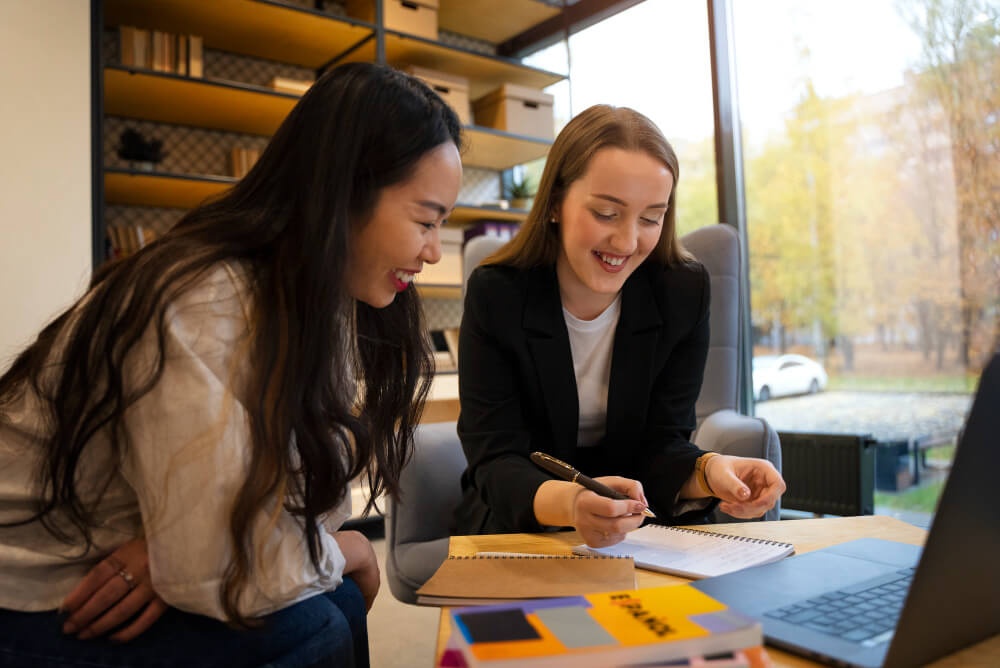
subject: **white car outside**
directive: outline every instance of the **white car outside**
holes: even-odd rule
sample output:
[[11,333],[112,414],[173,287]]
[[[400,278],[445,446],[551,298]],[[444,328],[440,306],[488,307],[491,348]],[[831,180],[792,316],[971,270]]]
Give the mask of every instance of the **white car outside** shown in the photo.
[[776,397],[800,394],[815,393],[824,389],[828,381],[827,373],[821,364],[807,357],[795,354],[757,356],[753,358],[752,371],[754,396],[757,401],[764,401]]

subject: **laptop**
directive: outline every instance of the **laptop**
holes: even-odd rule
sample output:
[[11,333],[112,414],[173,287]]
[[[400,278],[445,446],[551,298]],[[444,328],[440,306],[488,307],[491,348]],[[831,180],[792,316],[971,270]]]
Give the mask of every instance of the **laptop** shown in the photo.
[[921,665],[1000,633],[1000,502],[996,493],[1000,488],[1000,352],[985,369],[959,442],[953,464],[924,548],[878,539],[855,540],[769,564],[695,582],[693,586],[737,609],[761,619],[766,643],[819,661],[845,666],[897,668]]

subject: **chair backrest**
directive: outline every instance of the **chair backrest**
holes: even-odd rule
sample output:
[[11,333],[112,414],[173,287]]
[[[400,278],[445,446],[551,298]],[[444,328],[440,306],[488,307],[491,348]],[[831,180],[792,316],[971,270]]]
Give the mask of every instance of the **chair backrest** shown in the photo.
[[390,589],[398,600],[409,603],[416,603],[416,591],[434,572],[447,556],[452,513],[461,500],[460,477],[466,466],[466,460],[457,434],[455,422],[420,424],[415,431],[413,456],[401,472],[399,483],[401,492],[399,501],[389,498],[385,520],[387,553],[386,568]]
[[470,239],[464,244],[463,251],[463,298],[464,296],[465,286],[473,270],[487,257],[507,243],[507,240],[491,235],[479,235]]
[[711,224],[693,231],[682,237],[681,242],[706,268],[710,276],[711,288],[710,322],[711,337],[703,384],[696,405],[697,422],[699,426],[707,416],[724,409],[736,410],[738,401],[740,248],[738,235],[732,226],[725,224]]

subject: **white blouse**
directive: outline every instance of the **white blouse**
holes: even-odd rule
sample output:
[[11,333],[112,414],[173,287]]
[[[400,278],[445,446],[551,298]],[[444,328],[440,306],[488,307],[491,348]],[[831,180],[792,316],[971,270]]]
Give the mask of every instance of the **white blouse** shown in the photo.
[[[231,508],[244,480],[249,458],[249,433],[242,375],[249,343],[248,289],[240,268],[222,264],[167,307],[165,370],[156,386],[128,409],[125,420],[131,443],[96,510],[92,549],[87,552],[81,539],[66,545],[37,522],[18,527],[0,527],[0,607],[24,611],[55,609],[89,569],[121,543],[146,534],[153,588],[172,607],[225,620],[219,592],[232,552],[229,524]],[[239,598],[239,610],[246,616],[264,615],[340,585],[346,560],[331,534],[350,516],[350,493],[325,519],[319,571],[312,566],[303,530],[276,498],[254,522],[254,571]],[[41,441],[48,428],[42,421],[37,397],[28,391],[6,415],[0,415],[0,524],[29,517],[38,498],[37,473]],[[79,465],[80,493],[84,501],[95,498],[113,465],[106,435],[101,433],[89,444]],[[134,384],[155,357],[155,331],[151,326],[128,360],[126,374]]]

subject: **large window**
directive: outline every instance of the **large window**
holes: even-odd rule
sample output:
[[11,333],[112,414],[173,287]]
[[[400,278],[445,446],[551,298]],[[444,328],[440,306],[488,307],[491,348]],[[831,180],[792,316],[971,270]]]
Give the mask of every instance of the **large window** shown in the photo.
[[[1000,4],[986,0],[757,0],[733,3],[736,60],[744,149],[754,340],[757,413],[786,431],[870,433],[899,456],[879,458],[876,507],[918,521],[932,513],[979,374],[1000,340],[1000,38]],[[785,384],[803,367],[764,358],[798,352],[824,368]],[[778,399],[781,389],[817,393]]]
[[678,154],[681,174],[678,190],[678,229],[681,234],[701,226],[718,222],[716,195],[712,93],[706,4],[700,2],[644,2],[571,36],[567,44],[563,42],[531,56],[527,61],[537,66],[564,71],[568,62],[571,82],[555,87],[557,127],[561,127],[573,115],[594,104],[602,103],[632,107],[647,116],[659,126]]

